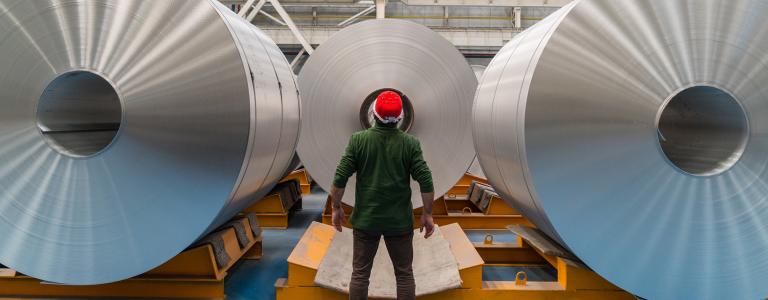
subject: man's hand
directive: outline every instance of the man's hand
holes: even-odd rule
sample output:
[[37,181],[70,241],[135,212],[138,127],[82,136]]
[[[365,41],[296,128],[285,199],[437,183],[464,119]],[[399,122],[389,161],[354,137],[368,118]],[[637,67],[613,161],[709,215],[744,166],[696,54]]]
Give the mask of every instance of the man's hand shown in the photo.
[[435,227],[432,215],[430,214],[423,214],[421,217],[421,223],[420,232],[424,232],[425,228],[426,230],[425,235],[425,239],[429,238],[434,232]]
[[344,195],[345,189],[343,188],[339,188],[334,185],[331,189],[330,195],[332,202],[332,224],[338,232],[342,232],[342,226],[346,221],[346,219],[342,205],[342,199]]
[[332,215],[332,223],[338,232],[342,232],[342,226],[346,221],[346,219],[343,208],[333,208]]
[[434,192],[430,192],[426,193],[421,193],[423,203],[420,232],[423,232],[426,228],[425,238],[429,238],[434,232],[435,227],[432,215],[432,210],[434,199]]

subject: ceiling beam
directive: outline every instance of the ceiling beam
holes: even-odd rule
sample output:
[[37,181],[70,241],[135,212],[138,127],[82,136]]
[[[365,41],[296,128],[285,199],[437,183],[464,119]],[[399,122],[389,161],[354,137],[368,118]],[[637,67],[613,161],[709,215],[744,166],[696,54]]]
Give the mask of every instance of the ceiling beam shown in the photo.
[[[503,46],[517,34],[519,30],[507,28],[492,29],[448,28],[433,28],[433,30],[448,40],[456,46],[461,48],[466,47],[488,47],[499,48]],[[300,28],[305,38],[313,45],[320,45],[344,27],[312,27],[306,26]],[[265,26],[259,28],[264,32],[279,45],[286,46],[300,45],[300,43],[288,28],[283,27]]]
[[402,0],[400,1],[407,5],[418,6],[485,6],[508,7],[563,7],[573,0]]
[[[485,6],[508,7],[562,7],[573,1],[571,0],[400,0],[403,4],[418,6]],[[296,6],[327,7],[358,7],[356,6],[367,7],[371,5],[367,3],[360,3],[353,0],[334,0],[330,1],[314,0],[290,0],[283,1],[282,5],[286,7]],[[219,0],[226,4],[243,4],[247,0]]]

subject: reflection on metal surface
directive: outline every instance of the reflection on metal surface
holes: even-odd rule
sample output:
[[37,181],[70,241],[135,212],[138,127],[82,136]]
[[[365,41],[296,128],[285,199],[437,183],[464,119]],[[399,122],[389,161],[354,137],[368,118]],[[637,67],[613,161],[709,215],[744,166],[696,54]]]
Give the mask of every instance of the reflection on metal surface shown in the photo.
[[485,71],[487,67],[482,65],[471,65],[471,67],[477,79],[480,80]]
[[708,176],[719,174],[731,168],[740,159],[748,140],[748,126],[745,112],[734,97],[726,92],[714,87],[698,85],[684,90],[672,97],[661,109],[658,122],[659,140],[662,150],[671,163],[683,171],[693,175]]
[[[477,157],[476,156],[466,173],[481,177],[486,177],[484,173]],[[479,82],[487,67],[480,65],[472,65],[471,67],[475,74]]]
[[285,172],[293,156],[299,128],[299,101],[293,75],[283,53],[263,33],[215,1],[119,1],[115,0],[61,1],[0,0],[0,71],[0,81],[0,262],[25,274],[53,282],[72,284],[94,284],[110,282],[134,276],[161,264],[253,202],[273,186]]
[[37,114],[38,126],[44,137],[51,147],[64,154],[76,157],[87,157],[98,153],[106,149],[114,140],[117,135],[122,119],[122,106],[119,96],[113,86],[101,76],[87,71],[74,71],[60,75],[45,88],[37,104]]
[[768,107],[768,68],[768,31],[757,28],[768,28],[768,3],[763,1],[671,0],[631,1],[580,0],[570,4],[509,42],[488,67],[477,92],[473,119],[475,144],[483,169],[496,190],[548,234],[572,250],[593,269],[622,288],[649,299],[762,299],[768,295],[768,197],[768,121],[764,113]]
[[289,165],[284,173],[280,178],[284,178],[290,174],[294,171],[300,168],[302,165],[300,158],[295,152],[293,156]]
[[[470,112],[477,81],[469,65],[457,49],[438,34],[421,25],[405,21],[384,19],[366,21],[345,28],[319,47],[306,63],[299,76],[299,84],[302,95],[302,108],[305,113],[298,151],[307,170],[321,187],[327,190],[331,187],[334,172],[351,134],[362,129],[360,112],[366,98],[374,92],[383,89],[394,89],[407,96],[413,107],[413,121],[408,133],[419,137],[425,158],[433,172],[436,194],[442,194],[449,190],[467,170],[474,156],[471,134]],[[343,202],[354,205],[354,188],[348,188]],[[414,182],[414,208],[422,205]],[[354,177],[349,183],[349,187],[355,187]]]

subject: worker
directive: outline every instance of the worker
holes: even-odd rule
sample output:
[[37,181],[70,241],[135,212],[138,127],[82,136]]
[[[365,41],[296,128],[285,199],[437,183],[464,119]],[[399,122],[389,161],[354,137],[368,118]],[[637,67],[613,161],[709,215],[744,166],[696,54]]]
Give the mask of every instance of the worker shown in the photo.
[[423,157],[420,143],[417,138],[403,132],[397,127],[403,116],[403,103],[399,94],[392,91],[384,91],[376,99],[374,105],[375,124],[372,128],[353,134],[337,168],[331,192],[332,202],[332,223],[340,233],[346,220],[341,204],[348,179],[356,172],[355,204],[350,220],[353,230],[353,270],[350,285],[349,300],[367,299],[370,274],[382,235],[393,265],[397,284],[397,299],[415,299],[415,284],[412,267],[413,257],[413,209],[411,199],[411,177],[419,183],[423,208],[420,227],[427,239],[435,232],[432,214],[432,205],[434,201],[434,191],[431,172]]

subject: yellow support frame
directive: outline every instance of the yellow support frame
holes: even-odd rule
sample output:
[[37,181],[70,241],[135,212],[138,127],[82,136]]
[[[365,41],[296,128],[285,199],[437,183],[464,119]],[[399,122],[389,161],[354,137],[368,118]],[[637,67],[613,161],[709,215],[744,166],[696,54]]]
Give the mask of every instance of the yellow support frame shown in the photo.
[[[593,272],[577,263],[558,257],[547,256],[519,237],[515,245],[507,244],[471,244],[459,225],[441,226],[441,231],[450,244],[459,265],[460,273],[463,283],[461,288],[418,298],[422,300],[435,300],[450,299],[454,300],[503,299],[536,300],[546,299],[569,300],[635,300],[635,297],[611,284]],[[335,233],[332,227],[314,222],[305,233],[288,259],[289,267],[288,278],[278,279],[275,284],[277,300],[343,300],[349,298],[345,294],[315,286],[314,279],[318,268]],[[542,282],[522,280],[517,281],[482,281],[482,267],[487,263],[481,256],[497,250],[499,251],[493,259],[500,262],[528,265],[551,264],[558,271],[558,281],[550,282]],[[475,249],[484,245],[485,249]]]
[[[162,265],[140,276],[122,281],[108,284],[91,286],[76,286],[49,284],[28,276],[22,275],[13,270],[7,269],[0,269],[0,297],[10,296],[19,297],[99,297],[160,298],[195,298],[224,299],[224,279],[229,269],[241,258],[261,258],[261,250],[262,236],[255,236],[251,230],[246,230],[246,235],[250,243],[241,248],[234,228],[228,228],[212,234],[219,236],[224,242],[224,249],[230,259],[226,266],[218,266],[213,246],[207,244],[196,247],[183,252]],[[244,228],[250,229],[250,222],[247,217],[239,216],[238,220]]]
[[[332,239],[336,232],[333,227],[315,222],[309,227],[288,258],[288,278],[278,279],[275,284],[277,300],[308,299],[348,299],[347,295],[318,287],[314,285],[314,279],[318,268],[327,251]],[[462,230],[457,224],[440,227],[441,233],[451,246],[452,251],[459,265],[459,274],[462,280],[462,289],[482,289],[482,268],[483,262]],[[452,299],[452,298],[437,298],[432,299]]]
[[311,194],[311,182],[308,174],[304,168],[294,171],[280,181],[280,183],[286,182],[291,180],[295,180],[299,182],[302,193],[302,195],[307,195]]
[[488,184],[487,179],[476,176],[469,173],[465,173],[465,175],[445,194],[445,198],[449,199],[453,199],[459,197],[467,195],[469,187],[474,182],[479,182],[484,184]]
[[[251,243],[241,249],[234,229],[230,228],[219,233],[224,241],[225,251],[231,259],[226,266],[218,267],[212,245],[204,245],[187,250],[160,266],[140,276],[115,283],[93,286],[73,286],[49,284],[34,278],[20,274],[13,270],[0,268],[0,297],[13,295],[23,297],[120,297],[143,298],[195,298],[224,299],[224,278],[231,267],[240,259],[260,259],[262,255],[262,236],[254,236],[250,230],[245,231]],[[285,208],[279,194],[271,194],[244,211],[243,214],[253,213],[257,217],[262,228],[288,228],[288,214],[291,207]],[[280,181],[281,183],[293,180],[298,182],[303,196],[310,193],[310,179],[304,168],[291,173]],[[244,223],[245,228],[250,228],[250,222],[240,214],[240,221]],[[300,200],[293,205],[302,205]]]
[[[283,195],[278,191],[274,191],[244,210],[245,213],[252,213],[256,215],[262,228],[277,229],[287,229],[289,224],[289,217],[291,210],[300,208],[302,204],[302,199],[282,199]],[[293,181],[300,182],[296,179],[289,179],[293,176],[290,175],[280,183]],[[300,170],[293,173],[307,175]]]

